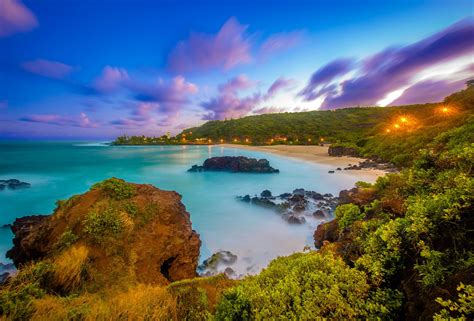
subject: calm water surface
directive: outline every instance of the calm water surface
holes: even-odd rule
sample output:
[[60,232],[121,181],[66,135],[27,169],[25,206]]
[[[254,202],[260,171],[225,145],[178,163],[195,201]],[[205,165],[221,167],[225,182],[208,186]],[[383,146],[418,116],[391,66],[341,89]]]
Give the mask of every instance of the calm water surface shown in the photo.
[[[34,214],[49,214],[55,209],[55,201],[87,191],[94,183],[113,176],[137,183],[149,183],[166,190],[175,190],[183,196],[182,200],[191,215],[193,227],[200,235],[202,241],[201,261],[217,250],[228,250],[238,255],[239,259],[233,268],[240,274],[257,272],[273,258],[302,250],[305,245],[312,245],[312,234],[318,222],[298,226],[290,225],[273,212],[236,200],[236,196],[259,193],[266,188],[277,194],[290,192],[296,188],[303,188],[336,195],[341,189],[352,187],[360,178],[344,172],[329,175],[327,170],[335,168],[327,165],[320,165],[253,151],[215,146],[181,146],[115,147],[98,144],[63,142],[0,142],[0,179],[16,178],[31,183],[31,189],[12,191],[0,191],[0,225],[11,223],[17,217]],[[224,155],[267,158],[273,167],[281,169],[279,174],[251,174],[214,172],[198,173],[188,173],[187,169],[194,164],[200,164],[208,157]],[[0,228],[0,262],[6,262],[5,253],[11,246],[12,234],[8,228]]]

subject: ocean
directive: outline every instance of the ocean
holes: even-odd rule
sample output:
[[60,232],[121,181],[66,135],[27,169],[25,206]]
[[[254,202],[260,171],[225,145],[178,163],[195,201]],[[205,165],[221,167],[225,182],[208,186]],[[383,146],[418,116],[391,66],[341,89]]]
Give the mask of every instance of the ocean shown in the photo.
[[[110,177],[119,177],[131,182],[152,184],[160,189],[176,191],[182,195],[182,201],[190,214],[193,227],[200,235],[202,243],[200,261],[205,259],[218,250],[230,251],[238,256],[238,261],[231,267],[239,274],[256,273],[268,264],[271,259],[303,250],[304,246],[313,246],[312,234],[320,221],[314,220],[302,225],[291,225],[273,211],[240,201],[236,196],[258,194],[266,188],[276,195],[299,188],[337,195],[341,189],[351,188],[360,177],[344,171],[329,174],[327,170],[334,170],[333,166],[307,162],[265,153],[218,146],[111,146],[101,143],[59,142],[0,142],[0,179],[14,178],[30,183],[32,188],[17,190],[0,190],[0,225],[12,223],[15,218],[34,214],[50,214],[54,210],[56,200],[68,198],[73,195],[85,192],[95,183]],[[196,164],[201,164],[207,157],[224,156],[244,156],[268,159],[272,167],[280,169],[280,174],[251,174],[218,172],[188,173],[187,169]],[[12,234],[9,228],[0,226],[0,262],[7,263],[5,253],[12,245]]]

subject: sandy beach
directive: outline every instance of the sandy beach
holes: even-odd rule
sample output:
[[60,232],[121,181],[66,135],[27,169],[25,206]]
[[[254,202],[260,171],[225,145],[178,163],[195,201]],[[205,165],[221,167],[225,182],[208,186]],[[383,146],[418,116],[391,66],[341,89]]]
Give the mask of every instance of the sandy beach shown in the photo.
[[[273,153],[278,155],[321,164],[331,165],[334,166],[334,170],[339,167],[342,168],[346,167],[350,164],[354,165],[364,160],[363,158],[342,156],[344,157],[334,157],[328,155],[328,146],[321,146],[311,145],[307,146],[303,145],[282,145],[260,146],[237,145],[233,144],[216,145],[231,148],[238,148],[263,152]],[[359,170],[343,171],[351,174],[363,177],[370,177],[373,182],[378,177],[385,175],[385,171],[373,169],[363,169]]]

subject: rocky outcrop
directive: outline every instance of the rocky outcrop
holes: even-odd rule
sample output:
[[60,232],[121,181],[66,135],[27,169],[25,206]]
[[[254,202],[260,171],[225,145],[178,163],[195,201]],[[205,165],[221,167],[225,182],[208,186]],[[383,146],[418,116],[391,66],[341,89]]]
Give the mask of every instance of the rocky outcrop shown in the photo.
[[172,281],[195,277],[199,254],[200,242],[199,236],[192,228],[189,214],[181,202],[181,197],[177,192],[161,190],[151,185],[132,184],[113,178],[97,184],[89,191],[65,201],[58,202],[58,206],[51,216],[31,216],[18,219],[13,223],[12,230],[15,235],[14,246],[7,254],[13,261],[16,266],[32,261],[47,260],[54,262],[55,258],[74,248],[85,248],[87,265],[85,269],[93,272],[94,287],[108,286],[120,279],[135,279],[139,282],[154,284],[166,284]]
[[301,188],[300,189],[296,189],[291,193],[285,193],[273,197],[271,191],[265,189],[258,197],[257,195],[253,196],[247,195],[237,197],[242,201],[262,207],[268,208],[273,210],[277,213],[290,224],[303,224],[312,219],[317,219],[319,220],[331,218],[331,214],[334,210],[337,204],[337,198],[330,194],[324,194],[324,195],[314,191],[307,191]]
[[339,157],[346,156],[350,156],[355,157],[359,156],[357,149],[354,147],[334,146],[330,145],[332,146],[329,146],[328,151],[329,156]]
[[349,166],[344,168],[344,170],[354,170],[369,169],[373,169],[382,170],[388,172],[397,172],[398,170],[393,164],[389,163],[377,158],[373,158],[375,159],[368,159],[361,162],[357,165],[355,165],[349,164]]
[[229,251],[218,251],[210,257],[203,261],[203,263],[198,267],[198,271],[200,275],[205,276],[212,276],[223,272],[229,277],[236,277],[235,271],[230,267],[238,260],[238,256]]
[[0,191],[2,190],[9,189],[13,190],[20,189],[29,188],[31,185],[29,183],[23,182],[17,179],[10,179],[6,180],[0,180]]
[[191,172],[212,171],[244,172],[249,173],[277,173],[280,171],[270,166],[269,161],[265,159],[258,160],[253,158],[249,158],[242,156],[235,157],[229,156],[225,156],[221,157],[215,157],[209,158],[205,160],[202,166],[194,165],[187,171]]
[[318,226],[313,235],[315,247],[317,248],[321,248],[325,241],[332,242],[334,242],[338,240],[339,234],[339,230],[337,220],[332,220],[332,221],[318,225]]

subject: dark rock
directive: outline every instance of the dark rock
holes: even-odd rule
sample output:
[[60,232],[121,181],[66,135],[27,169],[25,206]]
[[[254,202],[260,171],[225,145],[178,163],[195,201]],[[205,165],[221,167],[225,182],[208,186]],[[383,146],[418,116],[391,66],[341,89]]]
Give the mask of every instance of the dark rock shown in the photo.
[[323,200],[324,198],[325,197],[321,194],[313,191],[306,191],[305,195],[312,198],[312,199],[317,200]]
[[224,270],[224,274],[229,278],[235,278],[237,276],[236,272],[230,267],[228,267]]
[[277,173],[280,171],[271,167],[268,160],[264,159],[257,160],[257,159],[240,156],[236,157],[230,156],[224,156],[222,157],[215,157],[209,158],[205,160],[202,166],[194,165],[188,170],[189,172],[212,171],[246,172],[249,173]]
[[302,224],[306,223],[306,219],[303,216],[289,215],[286,218],[287,222],[291,224]]
[[3,190],[7,188],[10,189],[15,190],[19,189],[28,188],[31,186],[29,183],[18,181],[20,180],[14,179],[10,179],[6,180],[0,180],[0,190]]
[[265,198],[263,198],[253,197],[251,200],[252,203],[259,206],[269,208],[275,208],[276,206],[276,204],[269,199]]
[[284,194],[280,194],[279,197],[282,199],[287,199],[293,195],[290,193],[282,193]]
[[248,202],[248,204],[251,200],[250,195],[246,194],[248,195],[246,195],[242,197],[240,197],[241,200],[245,202]]
[[339,166],[336,170],[341,171],[342,170]]
[[267,190],[265,190],[261,192],[260,196],[266,198],[272,197],[272,195],[271,191]]
[[201,274],[205,273],[207,275],[214,275],[218,273],[218,269],[220,265],[228,266],[234,264],[237,260],[238,256],[229,251],[220,251],[211,255],[208,259],[204,260],[202,264],[198,266],[198,270]]
[[327,193],[323,195],[325,198],[331,198],[334,196],[330,193]]
[[333,170],[329,170],[328,173],[335,173],[335,171]]
[[326,214],[323,210],[319,209],[320,210],[316,210],[313,214],[314,217],[319,218],[325,218]]
[[294,195],[299,195],[304,196],[305,194],[305,190],[301,188],[297,189],[296,188],[293,192]]

